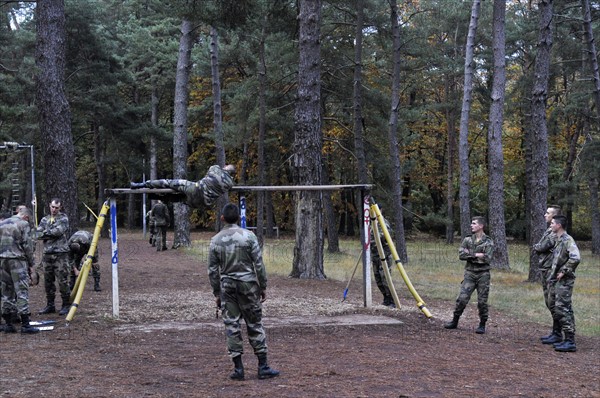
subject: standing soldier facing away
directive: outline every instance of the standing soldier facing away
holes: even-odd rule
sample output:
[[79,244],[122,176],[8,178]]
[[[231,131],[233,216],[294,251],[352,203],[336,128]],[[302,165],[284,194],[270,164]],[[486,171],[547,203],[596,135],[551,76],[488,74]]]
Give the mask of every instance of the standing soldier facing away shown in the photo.
[[2,293],[2,316],[6,322],[4,329],[5,333],[16,333],[16,329],[13,325],[13,320],[20,315],[21,323],[21,333],[28,334],[39,333],[39,329],[30,325],[29,291],[29,279],[34,267],[33,252],[33,246],[29,221],[32,217],[31,210],[22,207],[17,214],[0,222],[0,266]]
[[69,228],[69,221],[67,215],[61,212],[61,200],[55,197],[50,203],[50,214],[42,218],[37,229],[37,239],[42,240],[44,245],[43,252],[42,265],[44,273],[44,283],[47,301],[46,307],[39,311],[39,314],[46,314],[56,312],[54,300],[55,300],[56,290],[55,281],[58,282],[59,291],[62,299],[62,307],[58,315],[65,315],[69,312],[70,302],[70,291],[69,284],[70,266],[68,257],[69,249],[66,234]]
[[574,240],[566,231],[567,217],[560,215],[553,217],[550,226],[556,237],[557,242],[553,254],[552,266],[548,274],[547,282],[549,285],[549,300],[554,306],[553,318],[559,323],[562,333],[564,333],[564,341],[562,341],[562,335],[556,336],[558,341],[554,342],[555,351],[564,352],[576,352],[575,335],[575,321],[572,306],[572,295],[575,279],[575,271],[581,259],[579,250]]
[[155,239],[157,251],[162,251],[167,250],[167,245],[166,241],[167,229],[170,223],[170,216],[168,207],[160,200],[157,200],[157,202],[152,208],[151,213],[154,220],[155,235]]
[[453,316],[453,320],[443,325],[447,329],[456,329],[460,318],[474,290],[477,289],[478,301],[478,309],[480,321],[479,325],[475,332],[478,334],[484,334],[486,323],[488,319],[488,306],[487,302],[489,293],[490,283],[490,261],[492,257],[494,245],[492,240],[484,233],[485,221],[484,217],[473,217],[471,224],[472,235],[465,237],[459,249],[459,259],[466,262],[464,274],[464,278],[461,284],[461,289],[459,295],[456,300],[456,304]]
[[[69,260],[71,268],[70,285],[69,283],[70,289],[73,289],[77,275],[78,276],[82,266],[82,260],[87,254],[93,241],[93,234],[87,231],[81,230],[76,232],[69,238],[68,245],[70,250],[69,253]],[[94,281],[94,291],[98,292],[101,291],[100,284],[100,267],[98,261],[98,251],[97,248],[93,255],[91,268]]]
[[533,250],[538,254],[539,262],[538,266],[540,271],[544,297],[544,301],[553,319],[553,325],[552,332],[548,335],[541,338],[542,344],[552,344],[562,340],[560,324],[554,317],[554,302],[549,300],[549,290],[547,280],[552,265],[553,257],[553,250],[556,243],[556,236],[550,227],[553,216],[560,215],[561,211],[560,206],[552,205],[548,207],[544,216],[547,223],[547,229],[541,237],[539,242],[533,246]]
[[267,351],[266,337],[262,322],[262,304],[266,299],[267,278],[260,247],[256,236],[251,232],[236,225],[239,218],[239,209],[235,204],[229,203],[223,207],[221,219],[225,224],[222,230],[211,239],[209,254],[208,274],[217,307],[221,307],[223,320],[226,328],[228,354],[234,362],[234,371],[229,377],[234,380],[244,380],[244,369],[242,359],[243,345],[240,321],[243,317],[246,324],[249,341],[258,360],[258,379],[264,379],[279,376],[279,371],[270,368],[267,363]]

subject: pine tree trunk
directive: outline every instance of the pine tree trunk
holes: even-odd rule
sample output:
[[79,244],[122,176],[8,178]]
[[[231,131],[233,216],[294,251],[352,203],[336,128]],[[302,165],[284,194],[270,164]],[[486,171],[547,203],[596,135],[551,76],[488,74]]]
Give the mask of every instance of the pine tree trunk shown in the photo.
[[[298,80],[298,96],[295,114],[295,136],[293,151],[294,180],[297,185],[317,185],[321,183],[321,158],[322,140],[320,107],[321,103],[320,49],[321,0],[300,0],[299,25],[299,57]],[[298,191],[295,196],[296,200],[296,212],[295,217],[296,237],[291,277],[306,279],[325,279],[323,265],[323,224],[322,193],[317,191]]]
[[[219,68],[219,46],[218,33],[215,27],[211,25],[210,32],[211,39],[210,46],[211,72],[213,103],[213,116],[214,138],[216,157],[217,164],[222,167],[225,166],[224,136],[222,118],[221,92]],[[222,208],[228,203],[228,198],[226,194],[217,199],[215,212],[216,216],[215,225],[215,229],[217,232],[222,228],[220,216]]]
[[[181,34],[177,66],[174,108],[173,165],[173,179],[186,179],[187,175],[187,160],[188,156],[187,143],[187,114],[189,94],[189,80],[191,64],[191,51],[193,42],[192,25],[191,21],[183,19],[181,27]],[[190,246],[190,208],[186,205],[182,203],[174,203],[174,238],[173,247]]]
[[446,102],[448,103],[446,112],[447,126],[447,181],[446,204],[446,214],[447,218],[446,227],[446,244],[452,244],[454,240],[454,226],[453,222],[454,216],[454,175],[456,139],[455,125],[456,115],[455,108],[450,105],[454,96],[454,81],[447,81],[451,78],[447,77],[445,82],[446,90]]
[[600,75],[597,50],[595,45],[591,21],[591,16],[589,0],[581,0],[583,17],[583,21],[584,39],[586,43],[588,52],[587,57],[590,63],[594,85],[594,93],[593,97],[596,109],[596,111],[600,118]]
[[473,0],[465,53],[463,97],[459,131],[459,141],[458,152],[460,172],[459,194],[460,216],[460,232],[462,238],[470,234],[470,223],[471,219],[470,208],[470,180],[468,135],[469,133],[469,121],[472,97],[473,85],[473,65],[475,41],[480,10],[480,0]]
[[[149,164],[150,168],[149,172],[149,179],[153,180],[157,179],[157,147],[156,138],[153,134],[150,138],[149,149],[150,155]],[[151,123],[153,128],[158,129],[159,101],[157,85],[153,85],[151,93]]]
[[504,167],[502,137],[504,114],[505,80],[505,22],[506,0],[494,0],[493,23],[493,63],[494,67],[492,89],[492,101],[490,109],[490,121],[488,133],[488,174],[489,230],[495,246],[494,254],[490,264],[494,268],[510,270],[506,238],[504,210]]
[[[260,186],[266,185],[265,173],[266,165],[265,153],[266,121],[266,95],[267,85],[265,52],[266,20],[266,12],[263,21],[263,25],[261,31],[261,36],[259,46],[259,71],[258,75],[259,87],[259,126],[257,147],[258,175],[258,182]],[[257,236],[261,245],[263,242],[263,233],[265,206],[265,191],[260,191],[256,193],[257,203]],[[272,229],[267,227],[267,236],[272,236]]]
[[397,133],[398,127],[398,117],[400,105],[400,61],[401,63],[400,50],[401,45],[400,36],[400,30],[398,20],[398,8],[396,0],[390,0],[390,14],[392,27],[393,43],[393,67],[392,76],[391,107],[388,132],[390,163],[392,166],[391,174],[392,186],[393,207],[390,212],[393,216],[394,221],[395,241],[396,249],[401,262],[406,263],[408,259],[405,240],[402,201],[402,173]]
[[[526,135],[529,140],[527,146],[530,157],[526,158],[527,168],[530,173],[528,180],[528,207],[526,211],[529,215],[529,245],[537,244],[547,227],[544,215],[547,204],[548,182],[548,136],[546,118],[546,107],[550,69],[551,51],[553,39],[553,32],[552,17],[553,11],[552,0],[541,0],[538,5],[539,13],[537,54],[535,59],[534,72],[534,80],[531,98],[531,123],[530,132]],[[532,251],[530,258],[528,282],[538,281],[540,277],[538,269],[538,256]]]
[[[594,43],[594,39],[591,22],[591,17],[589,0],[581,0],[583,17],[584,33],[584,39],[587,45],[588,52],[587,57],[590,63],[591,71],[593,76],[594,88],[594,101],[597,114],[600,119],[600,76],[597,51]],[[598,195],[599,185],[599,180],[597,175],[593,175],[593,173],[589,173],[588,179],[590,211],[590,215],[592,220],[592,245],[591,250],[593,254],[600,255],[600,212]],[[591,136],[589,133],[586,138],[586,144],[591,145]]]
[[[353,92],[353,109],[354,153],[356,158],[358,182],[360,184],[368,184],[368,175],[365,150],[364,138],[362,109],[363,105],[362,92],[362,47],[364,23],[364,2],[361,0],[355,0],[356,16],[354,63]],[[365,234],[369,231],[364,231],[364,222],[359,222],[359,226],[361,242],[365,242]],[[362,195],[357,194],[354,199],[356,208],[362,208]],[[362,211],[358,214],[362,215]]]
[[46,0],[38,2],[35,9],[36,31],[37,35],[35,55],[37,72],[36,79],[36,99],[41,137],[40,141],[44,143],[43,148],[44,170],[44,192],[47,202],[56,197],[61,199],[64,210],[69,219],[70,227],[69,235],[77,229],[79,220],[77,188],[75,174],[75,158],[73,140],[71,130],[71,114],[70,107],[65,94],[65,81],[64,77],[65,67],[66,43],[65,18],[64,0]]

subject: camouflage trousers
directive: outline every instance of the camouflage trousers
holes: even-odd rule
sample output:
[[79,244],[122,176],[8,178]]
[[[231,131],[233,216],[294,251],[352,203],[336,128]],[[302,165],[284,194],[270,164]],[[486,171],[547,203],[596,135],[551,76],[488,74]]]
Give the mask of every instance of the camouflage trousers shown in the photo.
[[26,260],[3,258],[0,261],[0,271],[2,298],[2,314],[9,314],[30,315],[29,302],[29,282],[28,265]]
[[575,320],[572,305],[572,295],[575,279],[575,277],[564,278],[564,277],[554,283],[549,284],[549,300],[554,306],[553,319],[559,323],[562,330],[565,334],[565,338],[572,338],[575,333]]
[[[384,299],[392,297],[391,292],[388,286],[387,281],[385,278],[385,274],[381,260],[377,251],[371,251],[371,255],[373,267],[374,276],[376,284],[378,288],[384,297]],[[391,273],[392,268],[393,260],[391,253],[386,253],[386,258],[387,266]]]
[[204,185],[200,182],[195,182],[182,179],[161,179],[157,180],[149,180],[145,182],[147,188],[169,188],[185,195],[185,203],[192,208],[201,208],[205,206],[205,202],[203,192]]
[[553,297],[552,298],[553,292],[553,286],[551,286],[546,282],[550,272],[550,269],[540,269],[540,275],[541,273],[544,301],[546,306],[554,319],[555,305],[555,301]]
[[166,241],[167,233],[167,226],[155,226],[155,231],[156,231],[154,236],[155,240],[155,244],[157,248],[158,251],[160,251],[167,248],[167,239]]
[[262,305],[260,301],[260,286],[255,282],[244,282],[224,277],[221,281],[221,300],[222,304],[221,308],[223,321],[226,329],[227,348],[229,354],[232,358],[243,354],[243,344],[241,326],[240,322],[242,318],[246,324],[248,338],[255,354],[267,353],[266,337],[262,322]]
[[59,291],[64,304],[70,302],[70,297],[69,276],[71,272],[71,267],[68,256],[68,253],[43,254],[42,264],[44,275],[44,283],[46,295],[49,304],[54,302],[56,294],[56,282],[58,283]]
[[454,316],[460,317],[469,301],[473,292],[477,289],[478,301],[478,309],[480,321],[485,323],[488,319],[489,314],[487,301],[489,296],[490,282],[490,271],[479,271],[477,272],[464,270],[464,278],[461,284],[461,289],[456,301]]
[[[69,286],[72,291],[75,284],[77,277],[74,270],[76,268],[80,271],[83,265],[83,263],[80,258],[79,261],[74,264],[71,264],[70,281]],[[94,280],[99,281],[100,279],[100,267],[96,256],[92,257],[91,272]]]

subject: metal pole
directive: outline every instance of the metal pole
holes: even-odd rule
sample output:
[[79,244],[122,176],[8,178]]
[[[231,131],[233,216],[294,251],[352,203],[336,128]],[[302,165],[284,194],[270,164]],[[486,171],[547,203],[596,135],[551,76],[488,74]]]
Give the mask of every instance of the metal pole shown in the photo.
[[118,272],[118,251],[117,228],[117,222],[116,199],[113,197],[110,198],[111,230],[111,253],[112,275],[112,294],[113,318],[119,318],[119,295]]
[[366,194],[362,189],[361,193],[363,205],[363,224],[362,235],[363,265],[363,279],[364,283],[363,287],[364,299],[364,306],[368,307],[372,306],[371,276],[371,267],[370,244],[370,195]]

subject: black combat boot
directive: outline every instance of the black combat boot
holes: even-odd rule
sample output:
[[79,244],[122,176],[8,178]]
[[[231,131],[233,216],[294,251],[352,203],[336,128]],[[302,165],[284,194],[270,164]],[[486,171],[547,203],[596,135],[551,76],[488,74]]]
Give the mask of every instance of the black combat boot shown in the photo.
[[562,352],[575,352],[577,351],[575,342],[575,338],[574,333],[570,332],[565,332],[565,340],[561,343],[557,345],[556,343],[554,346],[555,351]]
[[100,286],[100,279],[99,277],[95,277],[94,280],[94,291],[98,292],[102,291],[101,287]]
[[478,328],[475,331],[476,334],[485,334],[485,328],[486,322],[484,321],[480,321]]
[[230,379],[235,380],[244,380],[244,369],[241,355],[238,355],[232,359],[234,363],[234,369],[233,373],[230,374]]
[[257,355],[259,363],[258,364],[258,379],[264,379],[276,377],[280,374],[280,372],[269,367],[267,363],[267,354],[263,353]]
[[2,317],[5,320],[6,324],[4,327],[4,332],[7,333],[15,333],[17,332],[16,329],[12,323],[13,318],[13,314],[3,314]]
[[62,302],[62,306],[60,312],[59,310],[59,315],[63,316],[68,314],[70,310],[70,299],[63,299]]
[[549,335],[541,337],[540,339],[543,344],[553,344],[557,342],[562,342],[562,332],[560,324],[560,322],[556,320],[553,320],[553,327],[552,331]]
[[444,328],[449,329],[455,329],[457,328],[460,316],[454,315],[453,318],[453,320],[449,322],[444,324]]
[[4,326],[3,331],[6,333],[16,333],[16,330],[13,324],[13,314],[3,314],[2,317],[5,321],[6,323]]
[[562,333],[559,329],[559,331],[554,332],[545,338],[544,338],[540,341],[544,344],[551,344],[562,343],[563,339],[562,337]]
[[37,328],[30,325],[30,316],[28,315],[21,315],[21,333],[24,334],[34,334],[39,332],[40,330]]
[[386,306],[390,308],[394,308],[396,307],[392,296],[391,295],[389,296],[384,296],[384,299],[382,305]]
[[134,189],[145,188],[146,188],[146,186],[145,182],[138,183],[136,182],[130,182],[130,188]]
[[44,314],[55,313],[56,311],[56,309],[54,303],[54,299],[50,300],[49,298],[47,301],[47,306],[38,312],[39,315]]

